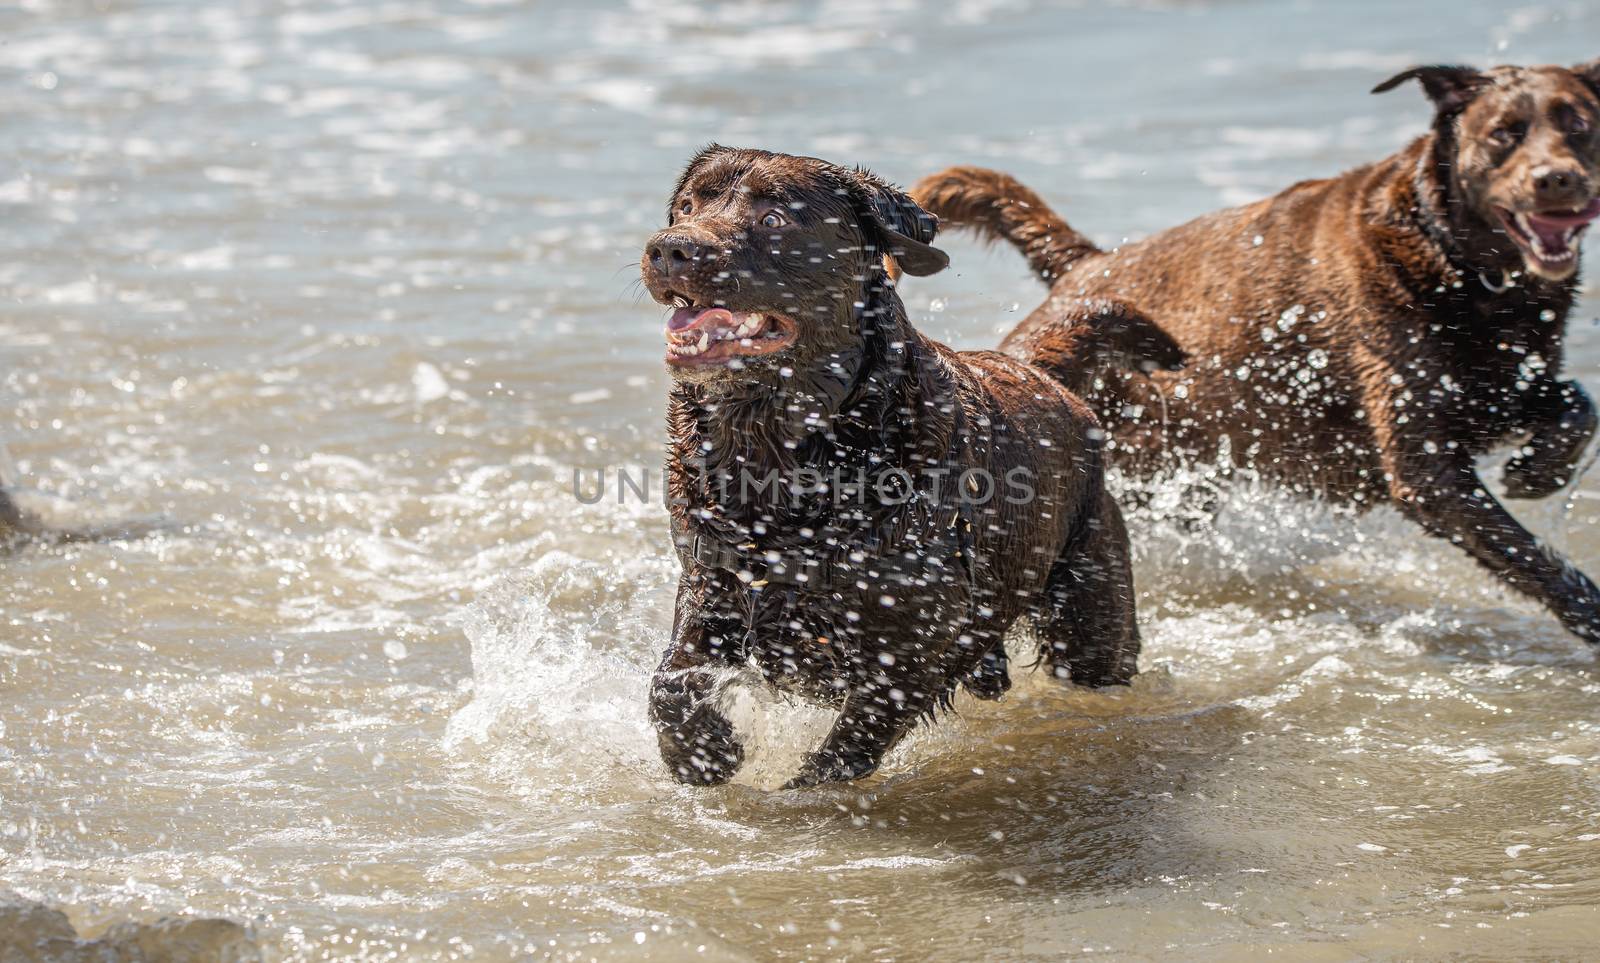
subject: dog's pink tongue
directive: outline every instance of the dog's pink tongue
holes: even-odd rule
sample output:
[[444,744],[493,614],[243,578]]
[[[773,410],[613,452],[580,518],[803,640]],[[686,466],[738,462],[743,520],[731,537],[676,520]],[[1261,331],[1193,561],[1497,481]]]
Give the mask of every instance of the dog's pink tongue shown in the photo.
[[667,326],[668,331],[682,331],[695,327],[703,320],[715,320],[712,315],[720,315],[725,316],[725,323],[732,320],[732,313],[723,308],[706,308],[689,307],[676,309],[669,320]]
[[1535,232],[1547,247],[1566,247],[1565,234],[1574,228],[1587,224],[1600,216],[1600,197],[1581,209],[1570,213],[1540,213],[1527,215],[1526,222]]

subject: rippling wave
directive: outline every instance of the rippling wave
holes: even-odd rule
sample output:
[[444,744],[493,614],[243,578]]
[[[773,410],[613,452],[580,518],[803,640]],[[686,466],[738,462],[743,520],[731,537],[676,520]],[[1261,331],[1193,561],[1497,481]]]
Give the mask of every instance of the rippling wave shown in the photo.
[[[95,941],[171,916],[228,918],[249,930],[240,951],[288,960],[687,958],[977,958],[1313,956],[1589,956],[1600,928],[1600,722],[1596,653],[1392,513],[1352,514],[1194,472],[1158,483],[1133,510],[1145,671],[1126,692],[1078,692],[1027,671],[999,705],[968,700],[908,740],[865,785],[775,792],[829,720],[740,676],[726,695],[753,754],[737,784],[710,792],[678,787],[660,766],[643,696],[669,629],[676,564],[655,502],[575,499],[572,472],[657,467],[662,457],[661,313],[633,284],[639,247],[684,156],[713,138],[866,163],[900,182],[955,161],[1001,165],[1035,185],[1106,245],[1388,153],[1423,127],[1422,101],[1365,97],[1375,77],[1418,60],[1590,59],[1597,12],[1585,3],[1046,3],[1027,0],[663,4],[430,0],[211,4],[29,0],[0,10],[0,441],[0,473],[28,511],[64,527],[151,523],[145,537],[11,548],[0,560],[0,894],[0,907]],[[991,346],[1042,294],[1012,258],[953,241],[956,270],[904,289],[922,330],[965,347]],[[1517,510],[1590,570],[1600,565],[1595,476],[1571,497]],[[1573,328],[1570,368],[1592,386],[1600,371],[1592,284]]]

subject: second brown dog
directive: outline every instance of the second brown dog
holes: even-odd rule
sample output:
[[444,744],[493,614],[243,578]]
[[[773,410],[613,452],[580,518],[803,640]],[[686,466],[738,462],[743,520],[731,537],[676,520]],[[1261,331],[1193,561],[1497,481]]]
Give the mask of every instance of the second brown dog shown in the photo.
[[1193,360],[1186,371],[1145,377],[1107,374],[1091,397],[1116,439],[1115,463],[1142,476],[1184,461],[1233,463],[1290,488],[1345,503],[1392,504],[1430,532],[1460,546],[1507,585],[1545,604],[1570,632],[1600,642],[1600,592],[1592,581],[1538,541],[1487,492],[1473,459],[1513,440],[1524,445],[1505,471],[1508,496],[1538,499],[1568,483],[1597,423],[1594,408],[1578,383],[1560,378],[1567,315],[1574,301],[1579,239],[1600,208],[1600,60],[1578,67],[1417,67],[1384,82],[1375,93],[1418,79],[1436,107],[1431,131],[1389,158],[1329,180],[1305,181],[1259,203],[1212,214],[1115,251],[1101,251],[1054,214],[1037,195],[1002,173],[955,167],[915,184],[911,194],[942,221],[1013,242],[1052,288],[1051,296],[1006,339],[1002,348],[1081,385],[1090,366],[1079,345],[1087,306],[1114,297],[1146,312],[1172,334]]

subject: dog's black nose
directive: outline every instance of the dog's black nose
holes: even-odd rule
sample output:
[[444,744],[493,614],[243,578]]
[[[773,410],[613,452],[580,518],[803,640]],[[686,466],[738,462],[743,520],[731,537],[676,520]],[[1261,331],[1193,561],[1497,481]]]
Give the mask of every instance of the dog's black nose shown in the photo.
[[1578,171],[1568,168],[1551,168],[1547,167],[1534,171],[1534,187],[1541,199],[1565,200],[1567,195],[1572,194],[1582,183],[1582,174]]
[[704,246],[689,238],[681,235],[665,235],[656,237],[647,251],[651,266],[657,271],[669,277],[683,272],[692,264],[701,260],[704,255]]

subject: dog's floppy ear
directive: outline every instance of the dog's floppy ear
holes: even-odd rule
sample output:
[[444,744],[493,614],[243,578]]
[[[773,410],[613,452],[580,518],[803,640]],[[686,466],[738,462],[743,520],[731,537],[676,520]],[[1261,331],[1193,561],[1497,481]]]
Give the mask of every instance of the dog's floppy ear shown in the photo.
[[1600,98],[1600,57],[1586,63],[1578,65],[1572,68],[1572,72],[1585,82],[1595,94],[1596,98]]
[[881,253],[889,255],[903,273],[923,277],[939,272],[948,266],[949,258],[944,252],[930,245],[938,230],[938,219],[918,205],[909,195],[862,168],[851,170],[840,168],[839,172],[848,186],[848,192],[864,228],[876,234]]
[[1412,79],[1418,79],[1439,114],[1452,114],[1464,108],[1491,79],[1474,67],[1455,65],[1429,65],[1412,67],[1392,77],[1373,88],[1371,92],[1375,94],[1389,91]]

